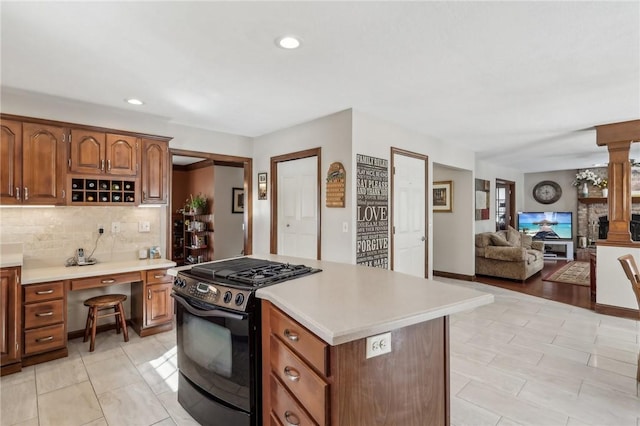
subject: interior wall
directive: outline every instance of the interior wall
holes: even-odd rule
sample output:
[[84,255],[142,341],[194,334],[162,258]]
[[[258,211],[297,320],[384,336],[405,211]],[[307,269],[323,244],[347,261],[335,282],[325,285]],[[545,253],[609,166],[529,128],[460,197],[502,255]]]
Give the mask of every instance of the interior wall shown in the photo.
[[[475,153],[460,148],[453,143],[446,143],[442,141],[404,128],[400,126],[362,112],[353,110],[353,154],[350,167],[355,170],[356,159],[354,154],[363,154],[386,159],[390,161],[390,148],[394,147],[429,156],[429,166],[427,183],[428,205],[432,205],[432,183],[435,179],[433,169],[433,163],[437,162],[462,169],[473,169],[475,158]],[[427,212],[428,258],[429,269],[428,276],[432,276],[432,272],[434,268],[434,250],[439,250],[438,246],[434,245],[434,238],[430,237],[434,231],[434,222],[433,213],[430,208]],[[468,253],[459,250],[454,252],[453,258],[464,264],[474,261]],[[347,181],[351,191],[352,203],[356,203],[356,183]],[[460,227],[471,226],[471,219],[461,219]],[[352,250],[353,256],[353,262],[355,262],[355,235],[354,233]],[[352,219],[352,230],[355,225],[355,215]],[[457,243],[452,240],[450,244]]]
[[222,166],[216,165],[214,168],[215,177],[214,186],[215,202],[214,221],[214,251],[213,260],[217,260],[243,255],[244,245],[243,214],[232,213],[232,188],[242,188],[244,183],[244,168]]
[[515,182],[515,200],[516,204],[515,208],[516,212],[524,210],[526,194],[531,192],[525,188],[524,179],[524,175],[521,171],[507,167],[502,167],[479,160],[475,163],[475,173],[474,178],[482,179],[490,181],[490,212],[488,220],[483,220],[475,221],[475,214],[473,215],[474,223],[474,233],[488,232],[492,232],[496,230],[496,195],[495,191],[496,183],[496,179],[501,179]]
[[433,168],[433,181],[452,181],[452,212],[433,212],[433,270],[443,272],[471,276],[475,275],[474,231],[474,220],[475,216],[474,205],[475,188],[472,171],[457,169],[434,163]]
[[[255,138],[253,154],[254,163],[253,190],[253,254],[270,253],[270,224],[271,186],[270,161],[272,157],[318,147],[322,148],[320,171],[321,177],[321,259],[326,260],[351,263],[355,256],[352,252],[352,226],[348,227],[348,233],[342,230],[343,223],[351,223],[354,216],[350,182],[354,179],[351,163],[351,110],[346,110],[305,123]],[[347,185],[345,208],[327,208],[325,179],[330,164],[337,161],[345,166]],[[257,174],[261,172],[267,172],[269,189],[267,200],[258,200]]]

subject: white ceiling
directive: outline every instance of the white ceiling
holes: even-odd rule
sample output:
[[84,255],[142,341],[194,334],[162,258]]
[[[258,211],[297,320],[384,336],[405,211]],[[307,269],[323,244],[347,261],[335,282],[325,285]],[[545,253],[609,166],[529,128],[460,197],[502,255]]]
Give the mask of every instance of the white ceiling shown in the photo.
[[[1,83],[3,87],[21,89],[167,117],[170,122],[247,136],[258,136],[351,107],[451,144],[458,144],[478,153],[478,157],[527,172],[580,168],[607,161],[606,149],[596,147],[594,125],[640,119],[640,2],[218,2],[1,2]],[[274,46],[275,38],[290,33],[303,38],[302,48],[291,52]],[[122,102],[125,97],[139,97],[147,103],[138,109]]]

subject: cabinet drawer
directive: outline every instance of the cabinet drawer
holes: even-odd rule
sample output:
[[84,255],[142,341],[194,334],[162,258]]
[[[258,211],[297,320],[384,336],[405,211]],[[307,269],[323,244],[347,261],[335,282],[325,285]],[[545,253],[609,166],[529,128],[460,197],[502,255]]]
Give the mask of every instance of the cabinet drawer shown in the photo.
[[173,277],[167,274],[167,269],[157,269],[153,270],[146,271],[146,284],[168,283],[173,281]]
[[60,323],[64,321],[64,300],[58,300],[48,301],[30,304],[24,306],[24,328],[27,329]]
[[284,343],[303,358],[320,373],[326,376],[328,375],[327,367],[328,345],[323,341],[277,309],[271,307],[270,321],[273,334],[278,336]]
[[141,279],[141,272],[130,272],[126,273],[114,274],[71,280],[71,290],[78,290],[121,284],[140,281]]
[[33,329],[24,332],[24,354],[28,355],[60,348],[65,346],[65,331],[64,324],[57,325]]
[[272,424],[279,424],[307,426],[313,426],[318,424],[313,420],[281,384],[278,379],[272,374],[270,375],[271,397],[271,410]]
[[61,281],[46,283],[25,285],[23,286],[24,296],[24,302],[26,303],[37,302],[62,298],[64,297],[64,282]]
[[272,372],[297,399],[307,410],[319,424],[325,425],[326,412],[328,405],[328,384],[318,375],[299,357],[277,338],[271,335],[270,339],[271,351],[271,366]]

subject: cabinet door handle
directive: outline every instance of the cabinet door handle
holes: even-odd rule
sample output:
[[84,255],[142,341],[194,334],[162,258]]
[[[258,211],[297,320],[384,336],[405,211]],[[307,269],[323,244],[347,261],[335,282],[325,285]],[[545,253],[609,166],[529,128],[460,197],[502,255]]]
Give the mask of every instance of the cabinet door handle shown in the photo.
[[40,317],[51,316],[53,315],[53,312],[51,311],[48,312],[38,313],[35,314],[36,317]]
[[62,193],[62,199],[65,199],[66,197],[66,192],[63,188]]
[[29,197],[28,192],[28,187],[24,187],[24,199],[25,201],[28,200]]
[[283,335],[288,339],[293,342],[297,342],[299,339],[299,335],[296,333],[292,332],[288,329],[285,329]]
[[300,380],[300,375],[298,371],[292,367],[286,366],[284,369],[284,373],[290,381],[296,382]]
[[109,160],[107,161],[108,165],[107,170],[110,171],[111,171],[111,161]]
[[105,279],[101,280],[101,283],[104,284],[111,284],[116,282],[116,280],[114,279]]
[[36,291],[36,295],[40,295],[51,294],[55,291],[52,289],[48,289],[50,290]]
[[101,163],[100,169],[103,171],[105,170],[105,160],[103,159],[102,158]]
[[16,189],[16,200],[20,200],[20,188],[18,187],[14,188]]
[[165,274],[155,274],[154,277],[156,279],[164,278],[167,275]]
[[45,337],[36,339],[36,342],[39,343],[53,340],[55,338],[52,336],[47,336],[49,337]]
[[148,299],[151,300],[151,289],[148,289]]
[[287,426],[296,426],[300,425],[300,421],[297,415],[287,410],[284,414],[285,420],[287,422]]

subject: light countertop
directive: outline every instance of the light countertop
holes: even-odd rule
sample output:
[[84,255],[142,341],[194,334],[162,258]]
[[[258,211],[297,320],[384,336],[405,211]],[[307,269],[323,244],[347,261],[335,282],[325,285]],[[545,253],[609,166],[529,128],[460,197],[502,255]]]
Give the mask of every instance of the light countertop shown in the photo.
[[[464,311],[493,302],[493,295],[455,285],[411,276],[383,269],[339,263],[270,255],[252,255],[257,258],[321,268],[321,272],[258,289],[255,296],[272,303],[329,344],[336,345]],[[168,274],[175,274],[181,268],[173,268]]]
[[30,284],[67,279],[73,279],[89,277],[112,274],[173,267],[176,263],[166,259],[145,259],[141,260],[99,262],[93,265],[64,267],[64,265],[32,268],[23,267],[22,272],[22,284]]

